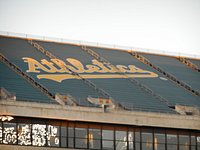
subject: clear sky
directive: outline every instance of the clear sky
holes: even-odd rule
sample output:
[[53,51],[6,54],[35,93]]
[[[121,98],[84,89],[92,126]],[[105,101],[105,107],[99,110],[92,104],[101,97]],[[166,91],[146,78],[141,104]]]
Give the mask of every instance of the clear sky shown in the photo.
[[143,48],[147,48],[161,50],[200,55],[200,0],[0,0],[0,30],[5,31],[30,34],[79,40],[109,44],[113,44]]

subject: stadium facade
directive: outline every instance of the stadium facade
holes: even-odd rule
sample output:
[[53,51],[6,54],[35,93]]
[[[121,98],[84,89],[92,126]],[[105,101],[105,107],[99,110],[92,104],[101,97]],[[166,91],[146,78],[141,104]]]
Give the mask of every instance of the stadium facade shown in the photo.
[[200,59],[175,56],[160,55],[149,53],[140,52],[132,50],[123,51],[119,49],[112,49],[88,45],[42,40],[34,38],[0,35],[0,54],[1,58],[0,71],[0,148],[5,150],[18,149],[38,150],[43,149],[82,149],[147,150],[200,150]]

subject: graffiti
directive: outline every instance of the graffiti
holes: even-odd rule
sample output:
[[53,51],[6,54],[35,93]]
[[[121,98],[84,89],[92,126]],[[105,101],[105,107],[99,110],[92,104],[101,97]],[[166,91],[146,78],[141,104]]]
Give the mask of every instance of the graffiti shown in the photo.
[[200,143],[200,136],[197,136],[197,142]]
[[6,144],[16,144],[17,140],[17,135],[14,127],[5,127],[3,132],[4,136],[3,143]]
[[53,144],[58,145],[59,145],[59,139],[60,138],[56,137],[58,133],[58,131],[57,127],[51,126],[53,125],[48,125],[47,140],[48,138],[48,146],[55,145]]
[[2,127],[0,127],[0,143],[2,140]]
[[58,127],[57,127],[50,125],[46,126],[46,125],[37,124],[33,124],[31,130],[31,125],[25,124],[22,124],[18,125],[18,135],[14,127],[3,127],[5,128],[0,127],[0,143],[3,139],[3,144],[15,144],[18,142],[19,145],[25,145],[42,146],[59,146],[59,139],[58,134],[59,132]]
[[32,125],[32,145],[35,146],[45,146],[46,144],[46,134],[47,136],[46,131],[46,125],[45,125],[36,124]]
[[29,125],[26,125],[21,127],[21,131],[20,132],[18,131],[19,132],[18,135],[18,144],[21,145],[31,145],[31,130]]

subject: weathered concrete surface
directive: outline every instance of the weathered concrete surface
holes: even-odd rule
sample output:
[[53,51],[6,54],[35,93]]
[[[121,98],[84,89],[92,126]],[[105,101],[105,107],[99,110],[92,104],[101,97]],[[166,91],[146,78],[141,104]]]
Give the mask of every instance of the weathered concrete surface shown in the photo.
[[73,150],[75,149],[64,148],[60,148],[46,147],[39,147],[29,146],[25,146],[11,145],[1,145],[0,143],[0,150]]
[[74,106],[65,106],[49,104],[32,103],[28,102],[10,101],[0,101],[0,115],[22,116],[29,117],[47,118],[56,119],[67,120],[76,121],[74,120],[81,121],[95,122],[104,123],[125,124],[129,125],[146,126],[163,127],[172,128],[189,129],[200,130],[200,116],[191,116],[171,114],[157,113],[147,112],[129,111],[125,111],[121,110],[121,111],[110,110],[106,112],[103,112],[103,109],[99,108],[78,107]]
[[200,116],[200,109],[198,107],[194,107],[186,106],[176,105],[175,108],[175,110],[181,114],[185,114],[189,113]]

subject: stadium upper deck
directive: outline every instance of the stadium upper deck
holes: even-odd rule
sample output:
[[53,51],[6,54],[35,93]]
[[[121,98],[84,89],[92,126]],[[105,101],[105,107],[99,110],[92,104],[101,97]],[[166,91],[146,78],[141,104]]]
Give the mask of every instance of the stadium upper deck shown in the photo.
[[[135,52],[115,50],[91,46],[53,42],[34,39],[0,36],[0,52],[1,56],[0,69],[0,79],[2,112],[3,111],[9,114],[9,110],[15,112],[14,106],[16,105],[23,110],[31,109],[37,115],[29,116],[30,112],[22,116],[22,112],[17,112],[16,116],[17,123],[21,122],[25,116],[28,121],[32,119],[28,117],[36,117],[31,123],[33,126],[37,124],[37,117],[42,118],[60,119],[58,127],[60,131],[65,122],[60,120],[65,120],[69,121],[67,128],[75,130],[80,127],[88,130],[83,132],[89,132],[92,122],[103,123],[107,124],[111,123],[116,125],[116,127],[106,127],[105,131],[111,128],[117,134],[117,124],[124,125],[134,125],[134,134],[136,134],[136,128],[140,126],[141,141],[143,132],[145,138],[146,130],[141,126],[160,128],[164,127],[163,132],[167,135],[168,129],[165,128],[188,129],[187,127],[191,127],[191,131],[188,135],[194,136],[197,145],[197,137],[196,130],[200,129],[199,125],[200,105],[200,73],[198,69],[200,61],[199,59],[183,58],[184,62],[178,57],[165,56]],[[86,134],[87,138],[82,136],[80,139],[84,139],[80,147],[76,145],[76,141],[72,141],[72,146],[64,146],[62,147],[83,148],[91,148],[89,144],[84,144],[84,140],[90,141],[90,136]],[[121,149],[119,145],[115,146],[108,144],[114,139],[106,139],[104,144],[101,136],[101,143],[97,149],[104,149],[104,146],[115,147],[112,149]],[[85,121],[89,124],[87,126],[79,127],[79,123],[74,123],[73,120]],[[104,125],[97,125],[103,137],[108,135],[104,131]],[[16,101],[2,101],[11,99],[10,93],[15,93]],[[166,118],[177,123],[171,124],[166,121],[160,122],[158,121]],[[106,115],[101,115],[101,107],[104,108],[102,113],[109,111],[114,112]],[[40,124],[46,124],[45,128],[53,127],[45,121]],[[32,106],[21,102],[25,101],[32,102]],[[70,117],[68,111],[72,111],[74,118]],[[182,129],[176,133],[182,135]],[[63,137],[63,139],[72,139],[72,137]],[[7,126],[1,122],[0,127]],[[158,130],[150,129],[156,134]],[[125,147],[130,149],[126,142]],[[137,143],[133,142],[135,149]],[[40,103],[42,108],[39,108],[38,103]],[[157,144],[152,140],[152,145]],[[64,114],[56,114],[60,111]],[[132,121],[130,117],[136,117]],[[128,137],[129,129],[126,129]],[[91,112],[87,114],[88,108]],[[115,119],[118,115],[122,117]],[[146,146],[142,146],[148,148],[148,141]],[[80,114],[77,118],[75,114]],[[117,140],[117,135],[113,141]],[[0,143],[2,142],[0,134]],[[73,126],[69,126],[72,122]],[[53,105],[51,107],[48,103]]]
[[[156,70],[145,64],[129,54],[127,51],[117,51],[91,47],[86,47],[86,51],[84,47],[79,46],[34,40],[30,42],[26,39],[13,38],[5,37],[1,37],[0,41],[1,49],[1,54],[12,63],[21,69],[23,73],[26,73],[38,83],[49,89],[47,90],[54,95],[57,93],[64,95],[70,94],[74,99],[78,105],[87,106],[96,106],[96,103],[92,103],[88,101],[88,97],[96,99],[107,99],[116,105],[127,109],[162,112],[175,113],[174,109],[176,105],[195,106],[200,107],[200,99],[198,93],[197,95],[177,84]],[[190,86],[192,90],[199,92],[200,84],[200,76],[198,72],[188,67],[177,59],[172,57],[145,54],[141,54],[142,56],[147,58],[151,62],[177,77],[177,80],[184,81]],[[1,76],[1,86],[5,88],[9,91],[17,94],[17,99],[35,99],[43,101],[44,98],[40,96],[42,93],[34,95],[35,92],[24,91],[24,96],[18,96],[19,92],[13,87],[17,87],[23,83],[12,82],[13,86],[9,83],[17,77],[13,76],[11,80],[8,80],[9,76],[4,76],[11,73],[11,69],[5,68],[5,64],[1,63],[1,67],[4,72]],[[30,85],[29,85],[23,80],[25,89],[29,90]],[[37,88],[32,90],[39,92]],[[29,93],[29,97],[25,97],[25,95]]]

